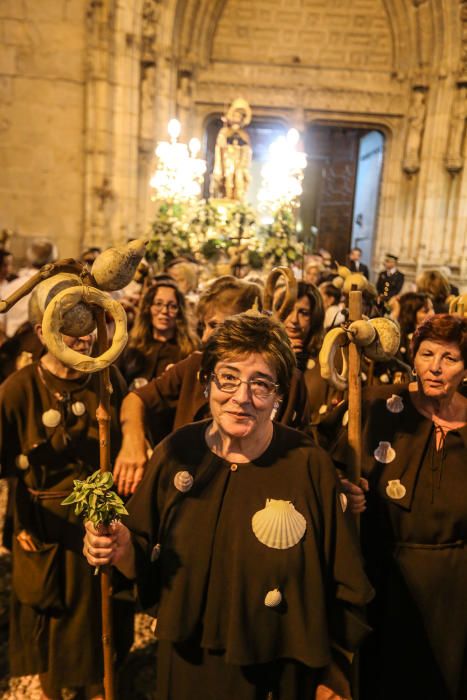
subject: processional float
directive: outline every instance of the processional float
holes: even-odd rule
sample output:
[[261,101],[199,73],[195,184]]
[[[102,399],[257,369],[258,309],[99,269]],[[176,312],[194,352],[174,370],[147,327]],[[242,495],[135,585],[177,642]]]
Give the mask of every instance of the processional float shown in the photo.
[[[0,301],[0,313],[5,313],[38,285],[37,302],[43,315],[42,326],[43,334],[48,350],[65,365],[85,373],[99,373],[99,402],[96,414],[99,431],[99,469],[101,473],[111,472],[110,455],[110,396],[112,390],[109,373],[109,367],[123,351],[128,338],[125,312],[120,303],[112,298],[109,293],[125,287],[132,279],[136,269],[145,252],[146,241],[136,240],[118,248],[110,248],[99,255],[94,262],[91,271],[83,264],[73,259],[64,259],[44,266],[22,286],[7,299]],[[110,567],[103,567],[100,573],[102,617],[102,636],[104,667],[104,687],[106,700],[115,700],[114,652],[111,603],[112,587]],[[78,337],[89,334],[97,328],[98,357],[89,357],[70,348],[63,341],[62,334]],[[106,313],[113,319],[114,333],[109,347],[106,318]],[[117,497],[109,493],[110,500],[118,504]],[[116,510],[110,505],[109,512],[118,513],[118,505]],[[113,482],[108,476],[106,480],[108,487]],[[70,503],[74,501],[66,499]]]

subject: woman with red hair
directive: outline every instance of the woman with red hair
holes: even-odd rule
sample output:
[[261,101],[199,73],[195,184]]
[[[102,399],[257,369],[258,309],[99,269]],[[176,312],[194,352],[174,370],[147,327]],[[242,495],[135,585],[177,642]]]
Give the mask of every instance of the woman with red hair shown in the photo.
[[[370,579],[377,591],[369,620],[375,631],[362,653],[361,674],[361,700],[411,700],[422,698],[433,700],[464,700],[467,696],[467,448],[467,400],[460,391],[467,374],[467,318],[446,314],[428,317],[416,330],[412,342],[415,377],[411,384],[380,387],[370,390],[363,407],[363,474],[368,480],[367,508],[362,517],[362,540]],[[345,469],[350,457],[346,436],[342,432],[334,450],[334,459]]]

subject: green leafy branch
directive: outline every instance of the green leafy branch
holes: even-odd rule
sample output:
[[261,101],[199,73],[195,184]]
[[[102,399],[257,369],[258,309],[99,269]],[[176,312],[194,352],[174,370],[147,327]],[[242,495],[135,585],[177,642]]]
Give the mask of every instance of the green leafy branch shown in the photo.
[[[85,521],[90,520],[96,529],[100,526],[109,527],[113,521],[120,520],[121,516],[129,514],[122,500],[112,488],[114,484],[112,473],[97,470],[84,481],[73,480],[74,490],[61,502],[63,506],[75,505],[75,514],[82,516]],[[94,573],[98,573],[100,567],[96,567]]]
[[122,500],[112,488],[114,484],[112,473],[98,470],[84,481],[74,480],[74,488],[68,497],[60,504],[66,506],[75,504],[75,514],[82,516],[85,521],[90,520],[96,528],[100,525],[107,527],[115,520],[120,520],[122,515],[128,515],[127,511]]

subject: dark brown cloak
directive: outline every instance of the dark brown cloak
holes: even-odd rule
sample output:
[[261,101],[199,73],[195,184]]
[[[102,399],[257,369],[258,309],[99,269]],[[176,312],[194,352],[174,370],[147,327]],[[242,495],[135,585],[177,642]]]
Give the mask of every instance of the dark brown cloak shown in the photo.
[[[127,524],[134,533],[137,556],[138,586],[143,606],[157,616],[157,635],[160,639],[178,642],[191,638],[201,624],[203,630],[201,644],[205,649],[224,650],[227,664],[258,664],[281,658],[297,660],[311,667],[323,667],[329,662],[331,642],[335,642],[349,651],[355,649],[368,631],[360,609],[372,597],[372,590],[364,574],[352,518],[348,511],[344,512],[335,471],[327,455],[300,432],[275,423],[273,440],[264,454],[252,462],[234,465],[214,455],[207,447],[204,436],[209,420],[189,425],[175,432],[156,448],[143,480],[128,505],[130,513]],[[265,507],[267,499],[289,500],[306,519],[307,528],[301,542],[287,549],[273,549],[261,543],[252,531],[252,516]],[[187,470],[194,478],[192,489],[183,494],[174,487],[175,474]],[[279,608],[269,608],[263,603],[266,594],[275,588],[280,588],[283,599]]]

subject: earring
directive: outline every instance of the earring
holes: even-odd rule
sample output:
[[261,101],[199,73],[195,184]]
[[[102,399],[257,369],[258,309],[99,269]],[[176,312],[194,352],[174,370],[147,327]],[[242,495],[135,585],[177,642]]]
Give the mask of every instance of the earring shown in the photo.
[[277,411],[280,405],[280,402],[277,400],[276,400],[273,405],[273,408]]
[[413,368],[411,374],[412,372],[412,376],[415,378],[417,377],[417,373],[415,368]]
[[209,396],[209,390],[207,385],[206,385],[203,392],[205,398],[207,399]]

